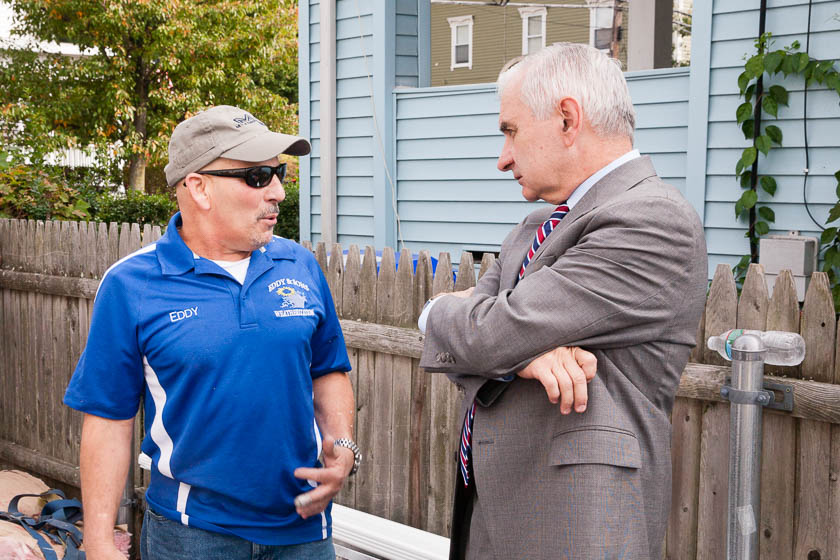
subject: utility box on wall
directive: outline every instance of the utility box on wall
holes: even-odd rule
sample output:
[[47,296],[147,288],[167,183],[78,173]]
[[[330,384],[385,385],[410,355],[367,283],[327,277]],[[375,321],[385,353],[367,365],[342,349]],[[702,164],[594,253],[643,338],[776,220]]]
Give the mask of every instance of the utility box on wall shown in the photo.
[[798,236],[798,232],[794,231],[786,235],[769,235],[760,239],[759,252],[759,262],[764,266],[766,283],[771,294],[778,275],[783,269],[790,269],[794,278],[798,300],[803,301],[812,273],[817,269],[818,242],[815,237]]

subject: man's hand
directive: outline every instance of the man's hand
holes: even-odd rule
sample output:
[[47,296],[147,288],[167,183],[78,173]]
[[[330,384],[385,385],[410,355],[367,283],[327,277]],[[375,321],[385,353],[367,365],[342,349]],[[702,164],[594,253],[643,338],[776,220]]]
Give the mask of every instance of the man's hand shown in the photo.
[[319,483],[316,488],[308,492],[301,494],[295,498],[295,504],[298,514],[304,519],[310,516],[315,515],[325,510],[328,504],[339,491],[344,481],[352,469],[354,462],[354,454],[350,449],[343,447],[335,447],[333,438],[325,437],[323,444],[323,454],[324,468],[297,468],[294,472],[295,477],[314,481]]
[[462,298],[469,298],[475,288],[472,287],[465,290],[460,291],[443,293],[439,294],[439,296],[447,295]]
[[587,403],[587,383],[595,377],[597,361],[594,355],[577,347],[565,347],[561,346],[539,356],[517,374],[519,377],[538,380],[544,386],[550,401],[555,404],[559,401],[562,414],[570,414],[573,403],[575,412],[585,412]]

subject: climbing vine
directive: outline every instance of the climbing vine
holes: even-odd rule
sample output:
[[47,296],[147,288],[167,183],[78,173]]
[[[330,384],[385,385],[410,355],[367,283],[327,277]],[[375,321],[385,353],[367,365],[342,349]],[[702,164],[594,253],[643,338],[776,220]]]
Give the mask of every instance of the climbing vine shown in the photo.
[[[763,124],[762,119],[766,114],[777,119],[780,106],[788,106],[789,92],[784,86],[777,84],[764,88],[764,77],[802,75],[808,87],[817,83],[835,91],[840,97],[840,73],[835,69],[833,60],[813,60],[807,52],[800,52],[800,42],[794,41],[790,46],[771,51],[772,35],[766,32],[755,41],[756,53],[748,58],[738,79],[739,92],[744,101],[736,109],[737,122],[750,145],[744,149],[736,165],[736,175],[743,191],[735,205],[736,218],[747,217],[748,229],[745,235],[750,241],[750,254],[744,256],[735,267],[736,278],[743,278],[749,263],[758,261],[758,244],[760,236],[767,234],[775,220],[775,214],[769,206],[759,203],[758,196],[759,187],[771,197],[777,192],[777,181],[772,175],[758,172],[759,152],[767,158],[773,148],[782,145],[783,137],[782,130],[774,124]],[[823,261],[822,270],[828,273],[834,295],[835,305],[840,307],[840,228],[832,226],[823,229],[820,242]],[[836,192],[838,200],[830,211],[826,225],[840,219],[840,170],[834,176],[837,181]]]

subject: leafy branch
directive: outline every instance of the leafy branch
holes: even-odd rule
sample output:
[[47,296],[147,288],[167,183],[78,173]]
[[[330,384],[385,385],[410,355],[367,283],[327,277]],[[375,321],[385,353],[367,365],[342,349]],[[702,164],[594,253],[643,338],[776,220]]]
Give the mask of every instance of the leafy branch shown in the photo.
[[[770,50],[772,34],[766,32],[755,41],[756,53],[747,60],[738,79],[739,91],[744,100],[736,110],[736,119],[744,136],[752,144],[744,149],[737,163],[735,172],[744,191],[735,204],[735,218],[747,217],[749,226],[745,235],[750,241],[750,254],[743,257],[734,269],[737,279],[743,278],[750,262],[758,262],[758,238],[770,232],[770,224],[775,222],[775,213],[769,206],[759,205],[758,194],[759,187],[771,197],[775,195],[778,184],[772,175],[758,173],[759,152],[767,159],[773,147],[782,146],[783,134],[777,125],[763,125],[761,121],[764,114],[777,118],[780,106],[788,106],[789,92],[783,85],[775,84],[764,90],[763,77],[799,75],[804,77],[807,86],[815,84],[823,85],[840,93],[840,73],[834,67],[834,61],[811,59],[807,52],[800,52],[800,44],[797,40],[784,49]],[[824,252],[822,269],[829,274],[836,302],[840,303],[840,228],[830,227],[822,231],[821,248]],[[830,211],[827,224],[840,219],[840,171],[834,175],[838,182],[837,189],[838,201]]]

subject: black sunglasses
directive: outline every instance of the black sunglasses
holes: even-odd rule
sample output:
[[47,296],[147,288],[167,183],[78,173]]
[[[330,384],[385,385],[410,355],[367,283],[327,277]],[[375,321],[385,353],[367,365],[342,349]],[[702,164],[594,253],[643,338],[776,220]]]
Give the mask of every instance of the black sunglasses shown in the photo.
[[285,177],[286,171],[286,163],[282,163],[275,167],[264,165],[244,168],[202,171],[198,171],[195,173],[223,177],[232,177],[244,179],[245,183],[249,186],[255,188],[263,188],[268,186],[271,182],[274,175],[276,175],[282,184]]

